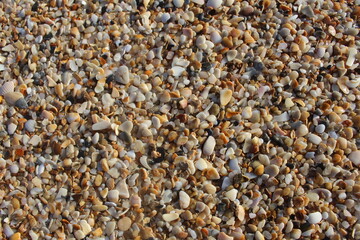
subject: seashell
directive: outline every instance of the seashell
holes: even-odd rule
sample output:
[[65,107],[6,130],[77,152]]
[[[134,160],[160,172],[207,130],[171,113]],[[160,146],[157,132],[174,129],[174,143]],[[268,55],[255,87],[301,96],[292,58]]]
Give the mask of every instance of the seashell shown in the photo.
[[34,132],[35,131],[36,121],[34,120],[28,120],[25,124],[25,129],[30,132]]
[[220,104],[223,106],[227,105],[230,101],[232,97],[232,90],[228,89],[224,89],[220,91]]
[[17,125],[13,123],[11,123],[7,126],[7,130],[8,134],[12,135],[13,134],[14,134],[17,128]]
[[21,109],[25,109],[29,106],[28,105],[25,99],[23,98],[21,98],[15,102],[15,106]]
[[15,86],[14,87],[14,83],[13,81],[9,81],[9,82],[4,83],[0,89],[0,95],[5,95],[7,93],[14,92]]
[[182,74],[185,70],[185,68],[177,66],[175,66],[171,68],[171,73],[174,77],[178,77],[182,75]]
[[6,101],[9,105],[15,106],[16,102],[24,97],[23,96],[20,92],[9,92],[5,94],[4,97]]
[[128,84],[130,81],[129,70],[127,66],[120,66],[117,71],[115,75],[115,79],[116,81],[121,83],[122,84]]
[[360,82],[360,78],[358,78],[351,80],[347,80],[345,83],[347,87],[351,88],[355,88],[359,86]]
[[106,120],[102,121],[96,123],[92,125],[92,130],[97,131],[106,130],[104,129],[109,129],[111,127],[111,123],[108,121],[104,121]]
[[342,77],[340,77],[337,82],[337,84],[342,92],[346,94],[350,94],[348,93],[350,92],[348,86],[347,88],[346,82],[348,81],[348,77],[344,76]]

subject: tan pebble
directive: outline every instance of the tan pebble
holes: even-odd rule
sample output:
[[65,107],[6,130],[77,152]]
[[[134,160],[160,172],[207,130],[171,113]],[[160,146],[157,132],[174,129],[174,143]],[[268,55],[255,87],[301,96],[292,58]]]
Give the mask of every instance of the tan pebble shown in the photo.
[[110,190],[107,196],[109,201],[111,202],[115,202],[115,203],[119,201],[119,191],[115,189],[114,190]]
[[236,197],[237,199],[238,190],[234,189],[232,189],[228,191],[225,193],[225,195],[230,201],[235,201]]
[[52,133],[56,131],[57,127],[57,125],[55,124],[49,124],[47,127],[48,132]]
[[217,239],[220,240],[233,240],[234,238],[230,236],[229,236],[223,232],[220,232],[218,235]]
[[103,232],[101,228],[98,228],[92,232],[92,235],[96,237],[99,237],[103,235]]
[[230,101],[232,97],[232,90],[228,89],[224,89],[220,91],[220,104],[223,106],[227,105]]
[[128,189],[128,187],[126,183],[126,180],[124,179],[122,180],[121,180],[117,187],[117,189],[119,192],[119,197],[122,198],[129,198],[130,196]]
[[131,219],[128,217],[124,217],[120,219],[117,224],[120,231],[126,231],[131,228],[132,223]]
[[84,234],[84,235],[88,235],[91,231],[91,227],[87,221],[85,220],[81,220],[80,223],[79,223]]
[[116,223],[115,221],[111,221],[106,223],[105,232],[104,230],[105,235],[110,236],[114,231],[116,227]]
[[211,194],[215,194],[216,192],[216,187],[213,185],[209,183],[205,185],[204,188],[207,193]]
[[336,112],[331,112],[329,115],[329,119],[332,123],[333,122],[337,123],[341,121],[341,119],[338,114],[334,113]]
[[168,213],[170,214],[165,214],[162,216],[164,221],[169,222],[173,221],[179,218],[179,214],[177,213]]
[[211,155],[213,153],[216,143],[215,138],[213,136],[209,136],[205,142],[203,148],[203,154],[206,155]]
[[94,211],[104,211],[108,209],[109,208],[105,205],[93,205],[92,208]]
[[98,174],[95,178],[94,184],[96,185],[94,186],[100,186],[102,182],[102,176]]
[[258,231],[256,231],[255,235],[255,239],[258,240],[265,240],[265,239],[262,233]]
[[255,42],[254,38],[252,37],[249,31],[245,31],[244,38],[245,43],[250,44]]
[[171,99],[170,93],[168,91],[164,91],[160,96],[159,100],[161,101],[159,102],[165,103],[169,102]]
[[354,127],[359,128],[360,128],[360,115],[355,115],[352,119],[352,120]]
[[98,122],[92,125],[92,130],[97,131],[105,130],[106,129],[110,129],[111,127],[111,123],[108,121],[104,120],[99,122]]
[[103,158],[101,161],[101,166],[104,171],[107,172],[109,171],[109,168],[107,159]]
[[231,48],[233,47],[233,42],[231,37],[224,37],[222,40],[222,44],[226,47]]
[[179,196],[179,203],[181,208],[183,209],[187,208],[190,204],[190,199],[189,195],[185,192],[184,191],[180,191]]
[[309,133],[307,126],[303,124],[301,124],[296,130],[295,132],[297,137],[302,137]]
[[21,235],[18,231],[17,233],[15,233],[8,239],[13,240],[21,240]]
[[130,121],[126,121],[124,122],[119,126],[119,130],[122,131],[130,133],[133,128],[133,123]]
[[78,239],[84,239],[86,236],[83,232],[82,230],[77,230],[74,234],[75,238]]
[[80,117],[79,113],[68,113],[66,118],[69,124],[70,123],[77,121],[77,122],[80,121]]
[[300,229],[293,229],[291,233],[291,237],[295,239],[299,239],[300,238],[302,233]]
[[212,180],[220,179],[220,176],[218,172],[215,168],[210,168],[206,170],[206,175],[207,179]]
[[261,176],[264,172],[264,165],[260,164],[262,165],[260,165],[256,167],[254,173],[259,176]]
[[13,198],[11,201],[12,205],[14,208],[15,209],[19,209],[20,207],[20,203],[18,199],[17,198]]
[[52,112],[45,110],[43,110],[41,114],[41,117],[44,119],[49,119],[47,120],[52,121],[54,118],[54,116]]
[[236,209],[236,214],[237,218],[241,221],[240,222],[244,220],[245,218],[245,209],[242,207],[244,206],[238,205]]

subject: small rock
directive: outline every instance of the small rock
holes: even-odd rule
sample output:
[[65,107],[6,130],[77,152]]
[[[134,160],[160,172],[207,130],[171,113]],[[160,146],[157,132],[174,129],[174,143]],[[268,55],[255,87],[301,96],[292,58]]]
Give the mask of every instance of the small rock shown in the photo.
[[116,222],[115,221],[111,221],[106,223],[105,232],[104,230],[105,234],[105,235],[110,236],[114,231],[116,226]]
[[133,128],[133,124],[132,121],[126,121],[122,123],[119,127],[120,132],[121,131],[124,131],[130,133]]
[[109,129],[111,127],[111,123],[108,121],[104,120],[99,122],[98,122],[92,125],[92,130],[97,131],[106,130],[104,129]]
[[128,217],[123,217],[125,218],[121,218],[118,222],[118,224],[117,224],[120,231],[127,231],[131,226],[132,222],[130,218]]
[[130,81],[129,70],[127,66],[120,66],[117,71],[115,75],[115,79],[116,81],[121,83],[122,84],[128,84]]
[[223,232],[220,232],[218,235],[217,239],[220,240],[232,240],[235,238],[230,236],[229,236]]
[[114,190],[110,190],[108,194],[108,196],[107,196],[109,201],[117,203],[119,200],[119,191],[115,189]]
[[168,213],[170,214],[165,214],[162,216],[164,221],[169,222],[173,221],[179,218],[179,214],[177,213]]
[[21,240],[21,234],[18,232],[15,233],[8,239],[13,240]]
[[185,192],[184,191],[180,191],[179,196],[179,200],[180,206],[183,210],[184,209],[188,207],[190,203],[190,199],[189,195]]
[[207,7],[211,7],[215,9],[219,8],[222,4],[223,0],[208,0],[207,3]]
[[310,213],[308,216],[308,222],[311,224],[315,224],[319,223],[322,219],[322,214],[319,212],[313,212],[315,213]]
[[26,120],[25,126],[24,124],[26,130],[30,132],[34,132],[35,131],[36,121],[34,120],[28,120],[27,122]]
[[74,234],[75,238],[78,239],[84,239],[86,236],[82,230],[77,230]]
[[163,13],[161,16],[161,20],[164,24],[165,23],[169,20],[170,20],[171,17],[169,13]]
[[229,200],[233,201],[237,198],[238,190],[234,189],[233,189],[229,190],[229,191],[225,193],[225,195]]
[[216,143],[216,141],[214,137],[213,136],[209,136],[205,142],[203,148],[203,154],[206,155],[211,155],[213,153]]
[[117,190],[118,188],[119,193],[119,197],[124,198],[128,198],[130,197],[127,184],[126,185],[126,180],[124,179],[122,180],[121,180],[119,184]]
[[227,56],[227,59],[229,62],[235,59],[237,55],[237,51],[235,50],[229,50],[227,53],[226,58]]
[[208,170],[207,168],[206,174],[206,178],[210,180],[215,180],[220,179],[220,176],[218,172],[215,168],[209,168]]
[[297,137],[302,137],[308,134],[309,131],[306,125],[302,124],[296,129],[295,133]]
[[258,231],[256,231],[255,236],[255,240],[265,240],[265,239],[262,233]]
[[7,131],[9,135],[10,135],[14,134],[17,128],[17,125],[13,123],[10,123],[7,127]]
[[128,132],[124,131],[125,132],[121,132],[119,136],[119,138],[123,141],[128,144],[130,144],[134,141],[133,140],[131,136]]
[[254,171],[255,174],[259,176],[261,176],[264,172],[264,165],[260,164],[262,165],[257,166]]
[[224,89],[220,91],[220,104],[223,106],[227,105],[230,101],[232,97],[232,91],[229,89]]
[[212,43],[216,44],[221,43],[222,39],[222,38],[218,31],[214,31],[210,33],[210,39],[212,42]]
[[237,217],[240,221],[241,223],[245,218],[245,209],[242,207],[244,206],[238,205],[236,209],[236,215]]
[[351,160],[349,161],[352,161],[354,165],[359,166],[360,164],[360,150],[356,150],[358,151],[354,151],[347,157]]
[[314,18],[315,16],[315,15],[312,8],[308,5],[307,5],[301,9],[301,13],[302,13],[308,17],[310,18]]
[[254,10],[255,9],[251,6],[246,6],[242,8],[241,7],[240,14],[244,16],[249,16],[253,14]]
[[244,108],[242,112],[242,117],[245,119],[250,119],[252,116],[252,108],[249,106],[248,106]]
[[264,170],[265,174],[267,174],[271,177],[274,177],[278,175],[279,173],[279,167],[275,165],[268,165],[270,166],[266,166]]
[[175,7],[180,8],[184,5],[184,0],[173,0],[173,3]]
[[320,124],[315,127],[315,131],[320,134],[324,132],[326,127],[325,126],[324,124]]
[[321,137],[317,136],[318,135],[312,134],[310,133],[308,136],[309,141],[316,145],[320,144],[322,141]]
[[81,220],[79,224],[80,224],[81,228],[82,232],[83,230],[84,235],[88,235],[91,231],[91,227],[87,221],[85,220]]

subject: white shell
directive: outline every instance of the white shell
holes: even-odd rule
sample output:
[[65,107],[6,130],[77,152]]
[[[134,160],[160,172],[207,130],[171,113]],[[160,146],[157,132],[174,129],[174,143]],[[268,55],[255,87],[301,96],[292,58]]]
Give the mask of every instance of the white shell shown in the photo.
[[14,92],[15,86],[14,87],[14,82],[12,81],[8,82],[5,82],[0,89],[0,95],[5,95],[5,94],[10,92]]

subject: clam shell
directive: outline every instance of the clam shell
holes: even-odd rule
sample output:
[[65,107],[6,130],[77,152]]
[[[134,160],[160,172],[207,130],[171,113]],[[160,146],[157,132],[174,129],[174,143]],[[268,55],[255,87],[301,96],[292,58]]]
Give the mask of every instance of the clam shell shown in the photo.
[[0,95],[5,95],[7,93],[14,92],[14,87],[15,89],[14,82],[12,81],[8,82],[5,82],[0,89]]
[[23,95],[19,92],[9,92],[5,94],[4,93],[4,97],[7,103],[10,105],[14,106],[18,100],[19,100],[23,98]]

